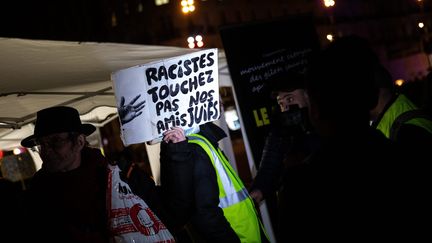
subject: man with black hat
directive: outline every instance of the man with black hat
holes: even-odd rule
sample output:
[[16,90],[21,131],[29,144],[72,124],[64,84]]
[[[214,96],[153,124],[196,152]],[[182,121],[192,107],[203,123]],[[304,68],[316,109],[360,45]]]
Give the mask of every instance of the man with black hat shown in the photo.
[[[258,203],[265,199],[270,207],[276,208],[270,211],[273,219],[277,240],[283,242],[283,236],[285,235],[283,223],[285,219],[286,206],[285,187],[285,175],[287,170],[303,162],[306,157],[318,147],[318,138],[312,130],[308,118],[308,102],[304,87],[304,75],[299,73],[289,72],[275,77],[268,83],[271,91],[271,98],[276,99],[278,105],[280,109],[276,109],[272,117],[270,130],[267,136],[262,155],[259,169],[250,189],[250,195]],[[274,200],[277,193],[276,203]]]
[[22,140],[21,145],[28,148],[37,146],[43,163],[41,168],[34,176],[24,199],[24,222],[30,223],[26,229],[31,232],[24,235],[36,242],[108,242],[106,207],[107,169],[107,161],[98,149],[94,149],[87,146],[86,137],[95,131],[95,126],[88,124],[82,124],[77,110],[71,107],[57,106],[44,109],[37,112],[37,118],[33,135]]

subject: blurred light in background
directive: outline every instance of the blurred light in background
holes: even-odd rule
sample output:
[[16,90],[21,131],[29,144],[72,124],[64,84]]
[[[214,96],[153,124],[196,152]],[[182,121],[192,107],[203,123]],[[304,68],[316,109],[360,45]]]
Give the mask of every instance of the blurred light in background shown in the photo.
[[395,81],[395,84],[400,87],[401,86],[403,85],[405,81],[403,79],[399,79]]
[[237,111],[233,108],[232,107],[228,107],[226,111],[225,109],[224,116],[225,114],[225,120],[229,129],[232,130],[236,130],[240,129],[240,123]]
[[13,152],[14,155],[18,155],[22,153],[23,151],[19,148],[15,148],[14,147]]
[[418,25],[419,28],[423,28],[424,27],[424,23],[423,22],[419,22]]
[[195,10],[194,1],[195,0],[183,0],[181,1],[182,11],[183,13],[187,14],[194,11]]
[[335,5],[335,1],[333,0],[324,0],[324,3],[325,7],[333,7]]
[[166,4],[170,3],[169,2],[169,0],[155,0],[155,4],[156,6],[160,6]]
[[196,47],[200,48],[204,46],[203,37],[200,35],[196,35],[195,37],[191,36],[187,38],[188,46],[191,50],[192,49]]

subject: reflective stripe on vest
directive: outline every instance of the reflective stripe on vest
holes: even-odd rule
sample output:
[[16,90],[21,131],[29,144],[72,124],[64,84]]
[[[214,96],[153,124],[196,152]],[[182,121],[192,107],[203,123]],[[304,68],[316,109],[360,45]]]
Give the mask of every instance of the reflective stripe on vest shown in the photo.
[[268,239],[266,232],[257,215],[258,214],[252,200],[243,184],[238,176],[234,171],[226,158],[220,149],[216,149],[206,138],[198,134],[192,134],[188,136],[188,142],[197,144],[206,152],[215,168],[219,190],[219,207],[221,207],[228,222],[239,238],[242,243],[257,243],[261,242],[261,238],[260,227],[264,235]]
[[[400,94],[394,102],[390,106],[385,113],[379,122],[376,127],[379,130],[388,138],[395,138],[396,134],[391,134],[392,128],[396,119],[404,113],[408,111],[416,110],[419,108],[402,94]],[[406,123],[421,127],[431,133],[432,133],[432,122],[427,119],[419,117],[414,117],[404,122]]]
[[189,135],[189,142],[198,144],[205,150],[211,159],[212,163],[216,170],[218,178],[219,192],[219,207],[224,208],[228,207],[236,203],[238,203],[248,198],[248,194],[246,189],[238,178],[235,177],[233,173],[232,168],[225,157],[220,150],[220,149],[216,152],[214,148],[208,140],[201,136],[197,134]]

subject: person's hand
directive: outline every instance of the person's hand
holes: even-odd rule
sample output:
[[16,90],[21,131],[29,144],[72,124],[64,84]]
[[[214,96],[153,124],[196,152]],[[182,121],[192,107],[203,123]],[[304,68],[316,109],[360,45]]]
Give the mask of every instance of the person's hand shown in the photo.
[[125,99],[123,95],[121,98],[120,106],[118,110],[118,111],[121,121],[122,125],[123,125],[131,121],[135,118],[142,114],[142,110],[145,106],[145,100],[137,104],[133,104],[138,100],[139,97],[140,99],[141,94],[139,94],[128,103],[130,104],[125,105]]
[[176,143],[181,142],[186,140],[186,137],[184,131],[181,127],[172,127],[171,129],[163,133],[164,137],[163,138],[164,142],[168,143],[173,142],[171,143]]
[[263,199],[264,198],[262,192],[258,189],[254,189],[251,193],[250,191],[250,195],[253,200],[258,204],[261,203],[261,202]]

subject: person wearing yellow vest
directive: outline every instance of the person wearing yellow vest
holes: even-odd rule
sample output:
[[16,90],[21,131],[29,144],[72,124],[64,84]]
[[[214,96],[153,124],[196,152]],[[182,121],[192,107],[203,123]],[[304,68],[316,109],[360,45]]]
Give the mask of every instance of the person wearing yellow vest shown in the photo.
[[396,92],[391,75],[381,64],[375,69],[375,80],[376,84],[379,88],[379,98],[377,106],[370,111],[371,125],[383,133],[386,137],[400,145],[404,149],[408,149],[420,158],[430,160],[431,156],[430,148],[432,148],[432,121],[430,115],[415,104],[404,94]]
[[175,220],[176,228],[180,230],[184,227],[195,242],[269,242],[259,218],[253,202],[241,180],[229,163],[226,157],[218,145],[218,141],[227,136],[220,127],[212,123],[207,123],[199,126],[199,132],[185,136],[182,128],[174,128],[166,132],[161,147],[161,183],[171,215]]

